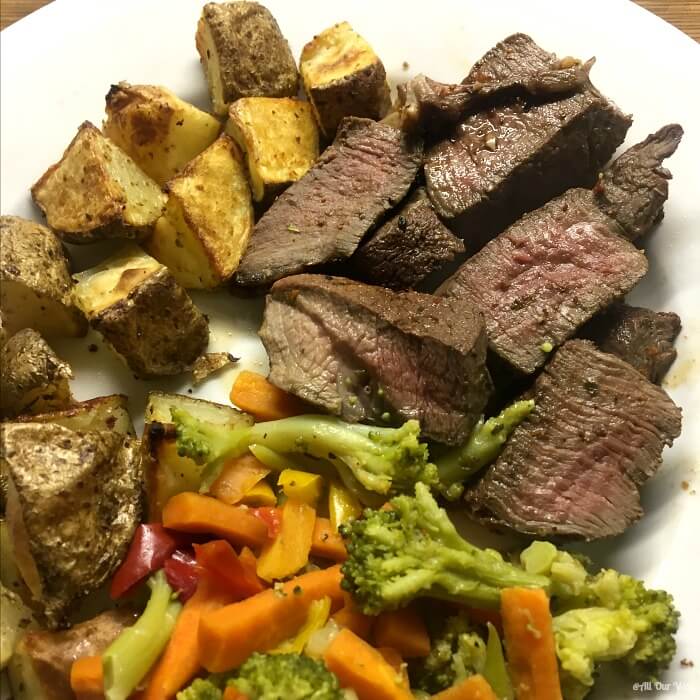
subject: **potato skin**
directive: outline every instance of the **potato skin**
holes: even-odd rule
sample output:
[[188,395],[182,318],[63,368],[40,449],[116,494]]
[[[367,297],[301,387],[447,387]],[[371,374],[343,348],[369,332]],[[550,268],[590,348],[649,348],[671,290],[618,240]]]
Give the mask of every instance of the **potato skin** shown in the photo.
[[216,118],[181,99],[164,87],[149,85],[132,85],[121,81],[118,85],[112,85],[105,99],[107,117],[103,124],[103,133],[127,153],[143,171],[161,186],[181,171],[186,164],[211,144],[218,136],[221,126]]
[[[46,335],[83,336],[87,331],[87,323],[82,313],[75,305],[72,294],[73,285],[68,261],[63,245],[53,232],[40,224],[14,216],[1,216],[0,221],[0,302],[3,330],[9,336],[26,327],[31,327]],[[29,297],[36,300],[35,309],[29,309]]]
[[167,199],[158,185],[141,170],[131,158],[108,139],[92,124],[86,121],[81,126],[59,161],[51,166],[31,188],[33,200],[44,214],[50,227],[66,241],[79,244],[107,238],[142,238],[160,215]]
[[209,331],[206,319],[166,268],[162,267],[132,289],[126,297],[100,311],[90,318],[90,323],[112,346],[125,359],[129,366],[138,376],[143,378],[177,374],[187,371],[208,344]]
[[305,91],[315,110],[321,131],[327,139],[332,138],[343,118],[347,116],[365,117],[377,120],[385,116],[390,107],[390,93],[384,66],[369,44],[346,22],[341,22],[323,31],[305,46],[301,54],[300,67]]
[[15,417],[23,413],[38,413],[43,411],[64,409],[72,403],[72,397],[68,381],[73,376],[70,366],[56,355],[40,334],[31,329],[23,329],[10,338],[0,352],[0,416],[5,419]]
[[287,42],[284,38],[276,21],[268,9],[255,2],[207,3],[203,8],[196,35],[196,46],[207,74],[214,113],[224,117],[229,104],[240,97],[255,96],[283,97],[297,95],[299,78],[296,63]]

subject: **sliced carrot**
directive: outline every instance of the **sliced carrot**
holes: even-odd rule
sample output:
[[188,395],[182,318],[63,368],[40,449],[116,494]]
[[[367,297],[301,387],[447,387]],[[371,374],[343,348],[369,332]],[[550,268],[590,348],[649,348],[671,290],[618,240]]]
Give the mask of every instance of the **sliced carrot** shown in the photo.
[[343,540],[337,531],[333,530],[329,519],[325,518],[317,517],[313,533],[311,553],[315,556],[341,562],[347,558],[347,551]]
[[172,497],[166,504],[163,510],[163,526],[176,530],[193,533],[204,533],[217,535],[238,546],[261,546],[267,539],[267,529],[264,523],[253,515],[251,511],[245,507],[228,505],[215,498],[191,492],[185,492]]
[[103,666],[101,657],[97,656],[85,656],[77,659],[72,663],[70,674],[70,686],[78,700],[104,700],[104,687]]
[[252,415],[258,421],[276,420],[306,413],[308,409],[304,402],[268,381],[263,375],[243,369],[235,379],[230,395],[230,400],[242,410]]
[[227,504],[234,505],[240,503],[247,493],[269,474],[270,470],[251,454],[248,453],[244,455],[226,462],[217,478],[212,485],[209,491],[211,495]]
[[248,696],[243,693],[239,691],[233,686],[229,686],[225,689],[222,700],[248,700]]
[[366,640],[370,638],[372,630],[376,617],[366,615],[360,611],[356,604],[350,595],[346,593],[344,596],[344,606],[333,615],[333,619],[339,626],[348,628],[357,635]]
[[305,503],[292,499],[288,499],[282,508],[282,518],[281,529],[275,538],[264,546],[258,558],[257,575],[267,581],[286,578],[296,573],[308,563],[316,518],[316,509]]
[[244,546],[239,553],[239,559],[246,571],[246,575],[253,580],[257,580],[260,584],[261,590],[267,587],[267,584],[257,576],[257,558],[250,548]]
[[515,693],[518,700],[562,700],[558,669],[555,642],[548,596],[543,589],[509,588],[501,591],[501,615],[503,623],[505,645]]
[[407,667],[402,656],[396,649],[389,647],[378,647],[377,649],[387,663],[393,668],[400,680],[401,685],[407,690],[410,690],[410,682]]
[[333,609],[338,609],[343,603],[343,592],[340,586],[342,576],[339,565],[302,575],[271,589],[203,616],[199,628],[199,648],[200,658],[206,669],[212,672],[221,672],[237,667],[256,651],[263,652],[272,649],[293,636],[306,621],[311,602],[327,596],[331,599]]
[[408,607],[401,610],[389,611],[381,614],[377,617],[374,627],[374,639],[376,646],[394,648],[405,658],[425,657],[429,655],[431,648],[430,638],[424,621],[414,607]]
[[323,657],[327,666],[338,678],[342,687],[352,688],[357,693],[359,700],[413,700],[413,695],[404,686],[401,678],[379,651],[345,627],[335,637],[325,650]]
[[473,675],[456,685],[432,696],[432,700],[499,700],[491,687],[482,675]]
[[200,669],[198,633],[200,620],[202,615],[222,607],[235,600],[234,594],[217,584],[210,576],[205,575],[200,577],[195,593],[185,604],[178,618],[171,637],[165,650],[152,671],[149,682],[144,693],[143,700],[169,700],[191,680]]

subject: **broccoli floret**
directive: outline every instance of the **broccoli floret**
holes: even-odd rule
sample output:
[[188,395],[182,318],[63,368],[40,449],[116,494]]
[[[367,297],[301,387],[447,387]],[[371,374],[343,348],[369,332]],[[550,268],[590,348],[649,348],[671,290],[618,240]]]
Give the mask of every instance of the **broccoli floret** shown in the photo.
[[364,488],[379,494],[401,493],[412,489],[415,482],[420,481],[433,485],[437,484],[437,468],[428,461],[428,447],[419,441],[420,429],[417,421],[411,420],[399,428],[376,427],[358,424],[350,424],[332,416],[306,415],[259,423],[251,427],[236,429],[206,423],[195,418],[185,411],[174,409],[171,414],[177,430],[177,447],[180,455],[190,457],[200,464],[207,464],[207,472],[215,477],[219,467],[226,459],[239,455],[251,445],[260,445],[281,454],[298,454],[345,465]]
[[560,600],[566,601],[579,597],[585,589],[589,578],[589,571],[590,563],[581,555],[557,549],[551,542],[535,541],[520,553],[520,562],[527,572],[547,576],[550,580],[550,595]]
[[337,677],[330,672],[322,661],[297,654],[267,654],[255,653],[240,667],[234,679],[228,682],[240,692],[245,694],[249,700],[343,700]]
[[449,500],[457,500],[463,491],[463,482],[497,458],[504,443],[516,427],[534,410],[535,404],[534,400],[522,400],[507,406],[500,414],[485,421],[481,418],[464,444],[450,450],[438,457],[435,461],[438,471],[440,492]]
[[223,692],[215,683],[210,680],[200,679],[196,679],[189,687],[177,693],[176,700],[222,700]]
[[548,577],[528,573],[518,566],[509,563],[495,550],[478,548],[460,536],[445,511],[438,506],[426,484],[418,483],[415,487],[415,496],[398,496],[391,500],[391,509],[376,511],[367,509],[362,518],[341,527],[341,531],[347,543],[348,557],[342,568],[344,576],[343,585],[353,596],[366,614],[377,614],[383,610],[401,608],[418,596],[455,600],[474,605],[497,607],[501,589],[514,586],[549,588]]
[[431,652],[426,658],[412,660],[409,664],[409,672],[412,688],[435,694],[462,681],[469,676],[483,671],[486,659],[486,644],[465,615],[455,615],[443,620],[437,629],[431,630]]

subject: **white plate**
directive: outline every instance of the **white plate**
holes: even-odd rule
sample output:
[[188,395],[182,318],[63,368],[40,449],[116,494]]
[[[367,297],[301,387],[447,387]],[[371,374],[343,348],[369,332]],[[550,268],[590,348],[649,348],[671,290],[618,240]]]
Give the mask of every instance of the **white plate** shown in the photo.
[[[647,516],[624,535],[593,550],[603,561],[646,579],[650,584],[672,591],[683,614],[678,656],[667,676],[669,694],[689,700],[700,697],[700,606],[698,602],[699,565],[697,471],[700,461],[700,183],[698,177],[700,155],[699,46],[681,32],[625,0],[590,0],[586,3],[505,0],[436,0],[413,2],[307,0],[294,2],[266,0],[296,54],[317,31],[346,18],[377,49],[394,84],[420,71],[442,81],[459,81],[474,61],[499,40],[516,31],[530,33],[538,43],[562,56],[598,57],[591,77],[600,89],[636,117],[626,143],[632,144],[669,121],[679,121],[687,131],[678,152],[667,164],[674,174],[665,220],[649,241],[650,272],[631,296],[632,301],[660,310],[676,310],[685,325],[678,343],[679,356],[667,381],[668,390],[684,410],[684,433],[666,456],[663,469],[643,493]],[[116,0],[112,2],[58,0],[1,33],[1,213],[39,218],[29,199],[29,186],[58,158],[84,119],[101,124],[105,95],[112,82],[165,84],[184,98],[207,108],[206,86],[194,46],[194,34],[202,0]],[[133,415],[141,414],[146,391],[156,387],[184,391],[190,387],[188,378],[138,384],[103,346],[97,353],[87,352],[93,336],[77,341],[55,342],[55,348],[73,364],[76,375],[74,390],[80,400],[119,390],[130,395]],[[266,371],[266,358],[255,333],[260,319],[260,301],[243,302],[223,293],[193,295],[212,320],[212,350],[227,350],[243,358],[239,366]],[[195,395],[226,402],[233,370],[193,391]],[[633,689],[630,681],[598,692],[598,698],[653,697],[656,693]],[[79,252],[80,265],[104,253],[102,246]],[[681,658],[695,660],[695,668],[681,668]]]

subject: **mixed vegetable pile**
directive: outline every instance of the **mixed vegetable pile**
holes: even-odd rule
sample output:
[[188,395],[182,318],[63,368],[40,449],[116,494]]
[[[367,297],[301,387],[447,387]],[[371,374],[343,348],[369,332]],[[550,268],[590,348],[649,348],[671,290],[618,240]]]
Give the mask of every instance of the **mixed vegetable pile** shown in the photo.
[[243,371],[234,386],[231,399],[261,421],[235,429],[209,424],[181,408],[172,410],[173,464],[158,463],[158,469],[172,468],[188,459],[200,478],[200,489],[170,494],[158,520],[139,526],[126,558],[110,583],[114,600],[150,592],[143,614],[98,657],[83,657],[74,662],[70,681],[77,698],[164,700],[394,700],[431,697],[439,700],[583,698],[592,688],[600,665],[617,661],[639,678],[656,678],[672,661],[679,616],[668,593],[647,589],[642,582],[611,569],[596,570],[587,559],[538,540],[510,557],[464,540],[435,497],[454,496],[466,477],[495,458],[508,433],[533,409],[532,402],[515,403],[498,416],[479,423],[464,446],[431,460],[427,446],[419,441],[419,427],[410,421],[398,429],[350,425],[331,417],[302,414],[305,407],[260,376]]

